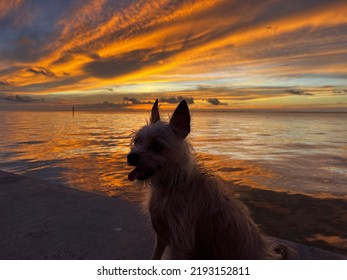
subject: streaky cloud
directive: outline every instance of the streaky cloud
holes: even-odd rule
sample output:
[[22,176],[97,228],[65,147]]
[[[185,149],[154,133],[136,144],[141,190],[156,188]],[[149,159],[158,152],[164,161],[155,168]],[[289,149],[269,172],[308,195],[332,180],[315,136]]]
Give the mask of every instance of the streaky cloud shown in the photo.
[[[312,6],[312,0],[279,1],[267,0],[262,1],[250,0],[241,1],[219,0],[204,1],[194,0],[94,0],[54,1],[15,0],[0,2],[0,83],[1,93],[19,95],[28,93],[43,94],[99,93],[115,87],[112,100],[121,100],[122,96],[137,96],[126,101],[128,105],[144,104],[156,95],[166,104],[179,103],[180,97],[191,98],[191,105],[208,107],[226,105],[258,103],[265,104],[265,100],[270,100],[286,107],[286,100],[292,102],[323,102],[319,97],[335,98],[334,102],[343,102],[339,98],[345,94],[347,66],[345,62],[347,41],[347,2],[337,0],[316,0]],[[333,89],[315,90],[327,84],[332,85]],[[91,102],[97,103],[105,99],[101,96]],[[269,87],[274,89],[263,90],[259,87]]]
[[102,102],[104,103],[85,104],[80,104],[76,105],[77,108],[87,110],[115,110],[123,108],[125,105],[121,103],[114,103],[107,101]]
[[42,75],[48,77],[56,77],[56,74],[51,71],[50,70],[40,66],[39,67],[35,67],[27,69],[27,71],[32,73],[36,75]]
[[304,90],[298,89],[289,89],[284,92],[289,93],[295,95],[302,95],[300,96],[309,95],[314,95],[313,93],[305,92]]
[[11,95],[13,96],[9,96],[1,97],[0,95],[0,99],[13,102],[26,103],[44,102],[46,100],[43,98],[39,98],[41,99],[30,97],[32,96]]
[[160,98],[160,102],[164,103],[175,104],[176,104],[182,101],[183,100],[187,100],[185,101],[189,104],[194,104],[194,98],[192,97],[185,97],[180,96],[176,97],[164,97]]

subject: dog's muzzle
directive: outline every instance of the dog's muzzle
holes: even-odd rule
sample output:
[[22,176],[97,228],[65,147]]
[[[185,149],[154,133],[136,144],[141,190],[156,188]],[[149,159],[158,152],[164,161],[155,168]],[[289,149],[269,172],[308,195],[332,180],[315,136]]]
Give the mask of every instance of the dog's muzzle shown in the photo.
[[134,153],[129,153],[127,157],[128,164],[131,166],[135,166],[135,168],[128,174],[128,178],[130,181],[139,180],[145,180],[152,176],[155,172],[151,169],[147,167],[140,165],[140,158],[138,154]]

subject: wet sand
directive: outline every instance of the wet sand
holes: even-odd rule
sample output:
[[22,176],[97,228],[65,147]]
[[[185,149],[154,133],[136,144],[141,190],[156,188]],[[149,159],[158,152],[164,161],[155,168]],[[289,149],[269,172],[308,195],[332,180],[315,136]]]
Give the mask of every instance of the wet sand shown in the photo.
[[[0,173],[0,259],[138,259],[149,259],[154,242],[154,236],[147,217],[142,213],[138,205],[119,198],[105,196],[81,191],[1,171]],[[301,259],[339,259],[344,257],[332,253],[297,244],[293,244],[299,251]],[[262,213],[254,212],[254,216],[261,215],[264,221],[263,226],[268,226],[266,217],[268,213],[264,210],[273,205],[259,205],[265,193],[255,193],[251,196],[243,189],[239,191],[241,197],[254,205],[253,209],[262,209]],[[281,237],[287,235],[300,236],[301,231],[277,232],[275,226],[273,235]],[[289,216],[285,213],[279,213],[282,217],[283,223],[288,223],[284,220]],[[299,211],[291,218],[294,219],[301,215]],[[299,199],[299,202],[308,203]]]
[[150,259],[154,238],[148,220],[137,206],[120,198],[110,197],[80,191],[58,185],[51,184],[41,181],[0,171],[0,259],[132,259]]
[[326,198],[317,198],[300,194],[291,194],[284,192],[279,192],[268,190],[252,188],[248,186],[236,185],[229,186],[249,208],[256,223],[260,225],[265,232],[269,235],[294,242],[331,251],[340,254],[347,255],[347,201],[342,199]]

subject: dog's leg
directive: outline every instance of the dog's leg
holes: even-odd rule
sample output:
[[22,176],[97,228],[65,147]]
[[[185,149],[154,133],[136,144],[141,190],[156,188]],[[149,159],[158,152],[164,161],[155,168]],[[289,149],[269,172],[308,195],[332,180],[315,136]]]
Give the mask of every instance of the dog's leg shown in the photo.
[[154,251],[152,256],[152,260],[160,260],[162,256],[165,249],[166,245],[165,241],[157,234],[156,237],[156,241]]

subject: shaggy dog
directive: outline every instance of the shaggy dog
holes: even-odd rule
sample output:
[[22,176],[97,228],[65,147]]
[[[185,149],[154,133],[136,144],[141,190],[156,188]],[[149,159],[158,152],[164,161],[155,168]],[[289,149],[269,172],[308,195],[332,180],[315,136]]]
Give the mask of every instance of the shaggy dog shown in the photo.
[[187,103],[184,99],[176,108],[169,122],[165,122],[160,119],[158,107],[158,100],[155,101],[151,112],[150,123],[144,126],[136,132],[132,142],[131,150],[127,157],[129,165],[136,167],[127,175],[130,181],[138,180],[149,187],[148,198],[146,204],[156,236],[156,243],[152,259],[161,259],[165,249],[168,249],[168,258],[173,259],[276,259],[291,258],[295,256],[295,252],[290,248],[275,241],[262,233],[252,219],[246,207],[239,201],[226,193],[220,181],[209,172],[197,159],[189,143],[186,138],[190,132],[190,115]]

